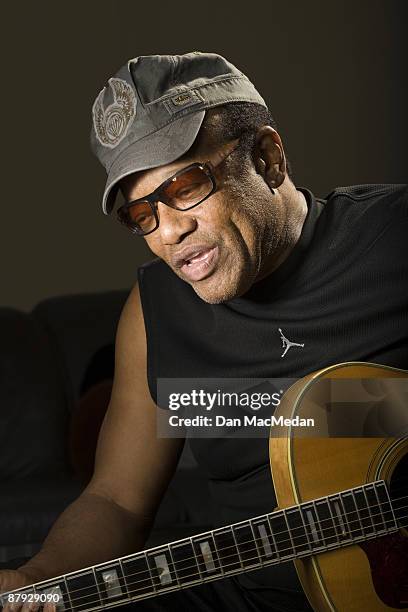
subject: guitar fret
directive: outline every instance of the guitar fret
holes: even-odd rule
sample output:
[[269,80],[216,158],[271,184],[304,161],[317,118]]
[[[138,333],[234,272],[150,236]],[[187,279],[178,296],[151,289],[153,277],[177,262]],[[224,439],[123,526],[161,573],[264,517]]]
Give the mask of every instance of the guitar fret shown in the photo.
[[300,516],[303,526],[304,532],[306,537],[308,548],[308,549],[311,553],[313,550],[312,545],[310,540],[309,535],[307,531],[306,523],[304,518],[302,510],[302,506],[299,506],[299,512]]
[[171,549],[171,555],[174,563],[177,568],[175,571],[180,586],[196,583],[201,581],[201,572],[200,572],[198,559],[192,542],[190,537],[190,539],[175,543],[170,545]]
[[268,515],[268,523],[272,540],[275,556],[278,561],[280,561],[280,554],[277,543],[271,523],[271,516],[273,515]]
[[129,598],[129,594],[124,577],[124,574],[120,559],[115,562],[111,562],[96,566],[94,573],[98,589],[101,595],[102,601],[111,603],[125,598]]
[[326,549],[322,538],[321,530],[319,526],[317,512],[314,503],[308,503],[301,506],[301,513],[304,518],[304,520],[306,527],[306,532],[308,536],[312,552],[317,550],[315,549]]
[[310,552],[309,542],[302,518],[301,513],[299,508],[292,508],[285,511],[285,516],[295,555],[297,555]]
[[[258,558],[258,562],[262,565],[263,565],[262,556],[261,554],[259,545],[257,540],[252,522],[252,520],[249,520],[249,524],[254,542],[255,542],[255,546],[257,551]],[[269,519],[268,522],[269,524]]]
[[351,524],[351,515],[347,508],[346,501],[348,495],[350,494],[346,493],[341,493],[340,498],[343,510],[343,519],[345,523],[347,526],[348,538],[349,540],[353,540],[353,530]]
[[232,536],[234,540],[235,547],[237,551],[238,557],[240,562],[241,568],[244,568],[243,562],[241,557],[237,542],[233,526],[231,526],[231,530]]
[[146,563],[149,574],[152,587],[154,592],[157,592],[156,584],[155,584],[153,575],[148,561],[147,552],[143,552],[145,553],[143,554],[145,563]]
[[197,566],[197,567],[199,574],[200,578],[202,578],[202,574],[200,569],[197,555],[195,549],[193,545],[192,538],[190,538],[190,542],[193,550],[194,556]]
[[385,531],[385,527],[381,510],[378,504],[378,500],[376,492],[376,488],[373,486],[366,486],[365,491],[366,499],[374,529],[376,533],[380,533]]
[[225,573],[233,571],[242,566],[239,556],[239,554],[233,534],[232,526],[229,526],[224,528],[218,529],[213,532],[213,535],[217,553],[222,569]]
[[224,570],[221,563],[217,548],[216,543],[214,537],[214,532],[211,532],[211,535],[215,551],[215,553],[217,557],[219,568],[222,574],[224,574]]
[[293,557],[293,551],[291,551],[291,541],[288,537],[288,528],[285,516],[281,510],[272,514],[268,518],[271,532],[275,549],[275,554],[277,555],[277,559],[285,559]]
[[258,526],[258,530],[260,534],[262,543],[265,553],[266,557],[272,557],[273,553],[272,554],[272,549],[270,541],[270,537],[268,533],[264,524],[259,524]]
[[93,574],[93,575],[96,587],[98,592],[98,596],[101,604],[103,604],[103,600],[101,595],[100,588],[98,584],[98,582],[95,569],[94,567],[92,568]]
[[274,551],[272,550],[273,545],[273,541],[271,535],[271,527],[267,515],[258,518],[252,521],[255,536],[255,540],[259,547],[259,553],[262,564],[268,561],[273,558]]
[[[66,576],[65,574],[63,577],[66,592],[70,607],[73,609],[73,606],[69,592]],[[63,603],[63,605],[64,607],[62,608],[64,611],[65,607]],[[58,608],[57,609],[58,611]]]
[[94,604],[96,596],[98,592],[93,572],[88,570],[83,571],[67,576],[68,592],[72,607],[76,611],[86,610]]
[[317,500],[315,505],[318,519],[320,525],[323,541],[326,547],[330,547],[338,543],[338,538],[333,519],[329,503],[327,497],[321,500]]
[[287,528],[287,532],[289,536],[290,544],[293,550],[293,554],[297,553],[296,552],[295,546],[291,531],[287,516],[287,513],[284,509],[283,513],[283,517],[285,521]]
[[220,564],[212,532],[207,533],[193,538],[193,544],[198,560],[198,566],[200,573],[203,577],[204,581],[206,577],[215,575],[218,573],[224,574]]
[[173,573],[174,571],[175,578],[179,587],[181,587],[181,584],[179,579],[178,574],[176,567],[176,563],[175,563],[171,549],[171,545],[169,543],[168,546],[168,550],[171,563],[171,567],[173,568]]
[[355,501],[357,511],[361,525],[362,533],[366,536],[372,532],[372,526],[369,515],[364,495],[361,489],[360,488],[351,490]]
[[363,487],[362,490],[365,501],[367,507],[368,515],[368,519],[370,522],[374,532],[375,533],[377,532],[376,527],[376,525],[373,519],[372,513],[369,502],[367,494],[367,487]]
[[157,572],[157,577],[160,583],[160,585],[165,587],[173,582],[172,573],[169,566],[169,562],[165,553],[160,554],[156,554],[148,560],[153,561],[155,565],[151,566],[153,577]]
[[378,509],[378,514],[379,522],[380,520],[382,526],[381,531],[387,531],[387,526],[383,505],[381,502],[378,490],[379,489],[375,486],[374,485],[373,490],[375,497],[376,502]]
[[357,540],[363,537],[363,531],[361,525],[360,516],[358,512],[354,496],[352,490],[343,494],[343,503],[346,511],[351,537],[353,541]]
[[133,598],[144,595],[155,593],[156,589],[151,572],[145,552],[123,559],[122,560],[123,576],[127,591],[130,597]]
[[243,568],[247,568],[256,565],[260,565],[260,560],[259,549],[254,534],[253,528],[250,521],[239,524],[233,527],[238,550]]
[[327,544],[325,541],[325,537],[324,532],[322,526],[320,522],[317,506],[316,501],[313,501],[313,509],[315,514],[316,522],[316,526],[320,533],[320,537],[322,544],[322,545],[326,550],[327,548]]
[[[337,543],[340,543],[340,539],[338,531],[338,526],[336,521],[336,517],[334,516],[329,497],[326,497],[326,503],[328,511],[329,511],[331,522],[333,525],[333,529]],[[330,524],[329,528],[330,530],[331,526]]]
[[130,595],[127,586],[126,581],[124,577],[124,573],[121,559],[118,559],[121,576],[120,582],[123,581],[123,585],[125,590],[128,597],[130,597]]
[[341,500],[337,494],[336,496],[329,496],[328,501],[330,510],[337,535],[338,541],[341,542],[349,539],[348,531],[346,528],[346,524],[343,517],[342,506],[340,508]]
[[383,514],[385,527],[387,532],[391,530],[397,530],[398,528],[397,520],[396,520],[387,489],[384,482],[382,481],[373,484],[378,498],[382,514]]
[[175,570],[169,555],[169,550],[168,546],[164,546],[155,549],[151,551],[147,551],[147,559],[151,572],[153,582],[158,590],[167,589],[170,587],[175,586],[176,579]]

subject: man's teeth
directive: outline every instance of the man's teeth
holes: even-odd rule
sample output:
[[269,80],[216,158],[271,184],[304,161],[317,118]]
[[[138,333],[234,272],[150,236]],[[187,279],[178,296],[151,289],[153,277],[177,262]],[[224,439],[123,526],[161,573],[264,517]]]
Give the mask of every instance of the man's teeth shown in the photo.
[[188,261],[187,259],[187,265],[190,265],[203,260],[207,257],[208,253],[208,251],[204,251],[200,252],[192,258],[191,257]]

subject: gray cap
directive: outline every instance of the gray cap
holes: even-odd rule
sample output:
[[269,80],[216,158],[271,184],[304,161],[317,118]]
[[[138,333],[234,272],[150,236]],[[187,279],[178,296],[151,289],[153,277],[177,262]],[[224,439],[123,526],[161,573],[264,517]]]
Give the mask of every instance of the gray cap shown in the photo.
[[112,211],[118,191],[118,182],[125,176],[135,172],[168,164],[183,155],[193,144],[208,108],[236,101],[258,103],[266,107],[266,103],[246,76],[219,54],[194,52],[183,55],[162,55],[140,56],[130,60],[112,77],[98,95],[92,107],[93,122],[91,134],[92,150],[104,166],[108,174],[102,202],[103,211],[108,214]]

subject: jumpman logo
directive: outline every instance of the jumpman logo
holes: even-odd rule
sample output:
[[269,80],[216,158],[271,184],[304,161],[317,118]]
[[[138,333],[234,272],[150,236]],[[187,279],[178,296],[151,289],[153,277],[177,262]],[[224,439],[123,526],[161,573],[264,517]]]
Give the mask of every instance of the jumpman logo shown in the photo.
[[282,342],[282,346],[284,349],[284,351],[281,356],[283,358],[291,347],[295,346],[304,348],[304,344],[296,343],[297,342],[292,342],[285,337],[283,333],[281,328],[278,328],[281,338]]

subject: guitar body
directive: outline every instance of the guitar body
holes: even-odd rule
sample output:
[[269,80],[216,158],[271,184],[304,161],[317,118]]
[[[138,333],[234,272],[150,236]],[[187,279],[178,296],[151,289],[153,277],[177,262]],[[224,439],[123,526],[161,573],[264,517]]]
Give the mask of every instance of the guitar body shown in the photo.
[[[385,428],[390,406],[381,402],[383,385],[392,384],[392,378],[407,378],[405,371],[378,365],[352,362],[326,368],[299,381],[289,389],[275,415],[290,419],[297,415],[307,418],[316,417],[317,426],[312,433],[300,435],[290,425],[270,437],[271,470],[279,507],[284,508],[329,495],[382,478],[391,488],[396,474],[404,489],[398,496],[408,495],[408,439],[385,436],[358,437],[354,432],[352,437],[344,437],[344,412],[348,420],[353,410],[350,401],[342,402],[341,393],[347,393],[348,387],[354,387],[351,397],[355,396],[356,386],[365,381],[360,388],[360,404],[353,407],[354,411],[365,412],[362,426]],[[312,606],[317,611],[359,612],[363,611],[408,610],[408,532],[402,528],[398,533],[294,561],[300,580]],[[341,384],[334,402],[331,381],[341,379]],[[403,399],[391,391],[394,404],[401,407]],[[328,437],[325,428],[333,434],[340,437]]]

